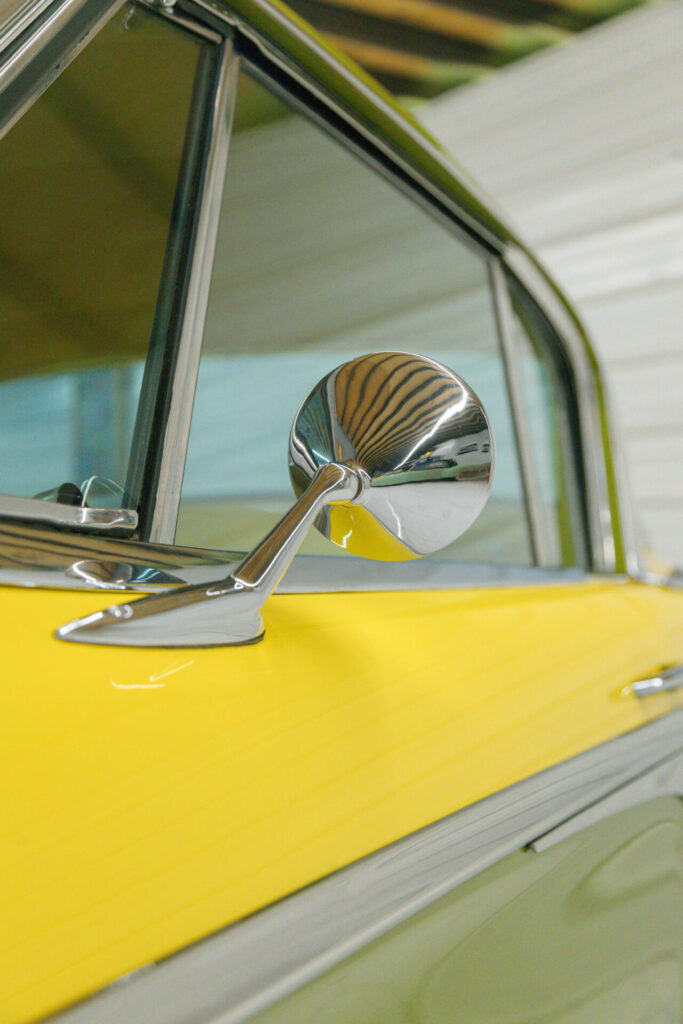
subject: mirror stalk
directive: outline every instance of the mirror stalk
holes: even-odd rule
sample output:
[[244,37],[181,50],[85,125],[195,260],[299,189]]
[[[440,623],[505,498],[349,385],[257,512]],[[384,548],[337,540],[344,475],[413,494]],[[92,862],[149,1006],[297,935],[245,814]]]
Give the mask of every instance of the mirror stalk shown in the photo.
[[291,508],[251,553],[246,556],[232,575],[246,587],[263,594],[264,601],[279,583],[304,539],[307,532],[324,505],[346,501],[352,502],[360,496],[363,488],[361,477],[355,470],[342,464],[328,463],[318,469],[306,490]]

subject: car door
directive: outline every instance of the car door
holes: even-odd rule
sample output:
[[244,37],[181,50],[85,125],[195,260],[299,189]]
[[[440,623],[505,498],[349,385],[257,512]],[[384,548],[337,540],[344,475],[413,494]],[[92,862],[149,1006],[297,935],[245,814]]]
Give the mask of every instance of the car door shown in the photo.
[[[647,931],[581,972],[547,975],[547,1003],[513,1019],[583,1019],[628,1003],[629,984],[613,972],[623,948],[644,976],[635,1007],[655,978],[671,978],[672,908],[680,898],[678,775],[680,697],[673,689],[640,698],[630,686],[682,661],[681,596],[672,588],[628,579],[595,365],[531,261],[413,129],[278,10],[251,4],[64,4],[16,32],[4,51],[2,182],[3,466],[0,536],[5,663],[2,1011],[8,1022],[41,1019],[125,977],[129,981],[70,1011],[72,1020],[284,1019],[449,1019],[457,1006],[472,1019],[504,1019],[486,1001],[495,955],[509,960],[547,878],[558,879],[552,899],[589,900],[588,922],[559,924],[540,896],[539,943],[605,943],[615,929],[647,920],[663,937],[665,967],[648,970]],[[319,377],[350,356],[386,348],[432,355],[469,379],[489,411],[497,446],[496,477],[489,504],[472,530],[439,556],[406,564],[353,559],[312,533],[265,611],[265,639],[247,647],[101,647],[59,640],[55,631],[110,604],[190,582],[218,580],[288,507],[285,443],[296,408]],[[451,952],[466,940],[481,969],[464,1010],[466,967]],[[513,967],[520,989],[495,995],[527,1008],[531,981]],[[599,1011],[593,993],[611,979],[617,995]],[[385,953],[402,978],[382,987]],[[662,1005],[675,1012],[674,985]]]

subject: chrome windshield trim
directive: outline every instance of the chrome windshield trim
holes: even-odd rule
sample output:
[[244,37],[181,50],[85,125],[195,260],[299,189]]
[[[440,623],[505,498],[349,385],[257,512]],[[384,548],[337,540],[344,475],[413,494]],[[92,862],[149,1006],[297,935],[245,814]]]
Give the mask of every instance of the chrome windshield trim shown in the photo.
[[0,54],[0,139],[75,58],[123,4],[126,0],[63,0],[46,8],[32,9],[30,20],[27,11],[25,30],[21,36],[5,44]]
[[202,193],[192,254],[187,296],[183,316],[169,412],[164,434],[154,509],[149,532],[150,542],[171,544],[174,540],[184,472],[208,301],[212,267],[218,230],[239,63],[229,39],[225,39],[211,115],[211,122]]
[[103,531],[114,530],[122,532],[134,532],[138,523],[138,516],[136,510],[119,508],[114,509],[73,506],[45,500],[7,495],[0,495],[0,518],[22,519],[53,524],[57,526],[79,529]]
[[15,0],[14,10],[4,16],[0,21],[0,52],[8,46],[46,10],[55,0]]
[[[643,799],[681,793],[683,757],[683,709],[550,768],[404,838],[264,910],[209,937],[159,963],[143,967],[83,1003],[53,1018],[54,1024],[126,1024],[135,1019],[150,1024],[239,1024],[305,985],[507,855],[546,837],[558,826],[591,807],[586,826]],[[647,785],[621,788],[657,768]],[[604,798],[621,789],[619,803]]]

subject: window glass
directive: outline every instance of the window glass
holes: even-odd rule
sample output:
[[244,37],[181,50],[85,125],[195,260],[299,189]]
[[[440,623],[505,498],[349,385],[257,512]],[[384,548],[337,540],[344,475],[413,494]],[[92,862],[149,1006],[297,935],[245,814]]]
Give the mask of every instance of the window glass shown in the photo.
[[[146,353],[150,339],[200,46],[194,38],[130,3],[115,15],[0,142],[0,492],[24,496],[45,495],[69,481],[80,489],[89,476],[106,477],[125,485]],[[106,500],[106,488],[96,488],[98,503]]]
[[[293,500],[287,465],[287,438],[298,407],[319,379],[343,361],[367,352],[387,350],[413,351],[439,360],[463,376],[484,401],[496,437],[497,463],[491,499],[476,525],[447,551],[447,557],[522,563],[530,561],[528,533],[510,412],[486,265],[482,258],[396,189],[300,115],[291,112],[247,75],[241,76],[176,539],[181,544],[246,550],[259,540]],[[340,550],[311,530],[302,551],[342,555]]]
[[572,423],[576,424],[576,416],[571,416],[569,408],[569,379],[552,354],[558,348],[550,334],[550,328],[533,302],[515,281],[511,279],[513,337],[531,443],[530,457],[533,461],[541,505],[541,527],[549,564],[556,566],[586,563],[586,554],[581,523],[579,496],[580,485],[576,475],[576,465],[571,461],[572,443]]

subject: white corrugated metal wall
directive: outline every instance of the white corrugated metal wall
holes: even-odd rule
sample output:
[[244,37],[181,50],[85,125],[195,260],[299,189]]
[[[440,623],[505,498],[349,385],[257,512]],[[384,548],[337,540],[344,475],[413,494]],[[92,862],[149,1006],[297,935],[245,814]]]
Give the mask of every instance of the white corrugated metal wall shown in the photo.
[[537,54],[482,81],[439,98],[419,111],[424,123],[496,199],[567,292],[584,319],[606,373],[616,424],[623,439],[639,527],[657,553],[677,565],[683,562],[683,1],[670,0],[641,8],[581,35],[569,44]]

